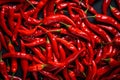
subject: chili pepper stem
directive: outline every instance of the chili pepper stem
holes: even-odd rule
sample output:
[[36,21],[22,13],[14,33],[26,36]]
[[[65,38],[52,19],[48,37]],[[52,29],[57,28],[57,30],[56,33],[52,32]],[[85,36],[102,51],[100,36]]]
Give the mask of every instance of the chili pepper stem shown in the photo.
[[11,80],[13,80],[15,73],[12,73],[12,77]]
[[89,6],[88,7],[84,12],[87,13],[88,12]]
[[62,22],[60,22],[61,24],[66,26],[68,29],[70,25],[66,24]]
[[111,4],[110,7],[110,9],[113,9],[114,8]]
[[26,0],[31,6],[35,9],[34,5],[28,0]]
[[85,72],[82,72],[83,76],[86,77],[86,76]]
[[104,61],[109,62],[110,60],[110,58],[106,58],[108,59],[103,59]]
[[89,16],[81,18],[82,19],[91,18],[95,18],[97,16],[95,15],[93,16]]
[[0,51],[0,62],[2,62],[2,51]]

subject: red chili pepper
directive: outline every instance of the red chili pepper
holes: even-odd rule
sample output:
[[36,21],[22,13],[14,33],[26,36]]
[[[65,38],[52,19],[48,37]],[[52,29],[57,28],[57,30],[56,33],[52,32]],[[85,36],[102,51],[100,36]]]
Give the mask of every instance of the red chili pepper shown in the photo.
[[66,23],[61,22],[61,24],[65,25],[69,31],[70,32],[75,35],[79,37],[83,38],[89,41],[91,40],[87,33],[86,33],[78,28],[76,28],[70,25],[64,24]]
[[18,32],[23,35],[29,36],[33,34],[34,34],[34,33],[37,29],[37,27],[34,28],[30,30],[22,30],[18,29]]
[[66,67],[63,71],[63,74],[66,80],[70,80],[70,76],[69,76],[67,68]]
[[41,45],[45,43],[46,41],[46,39],[44,38],[39,38],[34,41],[29,43],[24,43],[25,46],[31,47]]
[[107,15],[109,4],[110,6],[111,0],[104,0],[102,6],[102,8],[103,14]]
[[115,45],[120,46],[120,36],[116,36],[113,40],[113,43],[115,43]]
[[100,48],[97,50],[95,61],[96,64],[99,64],[100,61],[102,56],[103,50],[104,49]]
[[84,3],[80,2],[80,5],[85,8],[88,9],[89,12],[93,14],[97,14],[96,10],[91,6],[89,4],[87,7]]
[[94,53],[92,45],[89,43],[87,43],[87,46],[89,53],[88,52],[89,58],[89,63],[92,63],[92,61],[94,57]]
[[2,52],[0,52],[0,72],[4,78],[5,80],[9,80],[8,73],[7,72],[7,68],[5,63],[2,59]]
[[60,57],[58,50],[58,46],[55,38],[53,34],[52,34],[46,29],[41,26],[39,26],[40,29],[47,33],[48,36],[51,42],[53,49],[54,52],[56,57],[59,59]]
[[71,79],[72,80],[77,80],[76,77],[75,73],[74,72],[74,71],[69,70],[68,73]]
[[56,0],[50,0],[52,1],[48,0],[48,4],[46,9],[47,11],[46,12],[46,16],[49,16],[54,15],[54,5]]
[[63,2],[65,3],[61,3],[57,5],[57,9],[60,10],[61,10],[67,7],[68,5],[76,7],[74,6],[79,6],[75,3],[69,2]]
[[56,76],[49,72],[42,70],[41,70],[38,72],[45,76],[53,80],[59,80]]
[[0,10],[0,16],[1,24],[0,24],[3,30],[4,32],[5,30],[5,33],[11,37],[12,35],[12,33],[8,28],[6,24],[5,20],[4,16],[5,18],[5,8],[2,8],[1,12]]
[[113,18],[109,16],[100,14],[97,14],[94,16],[96,20],[97,21],[109,24],[113,26],[117,29],[120,30],[120,24]]
[[35,47],[30,49],[34,50],[33,51],[35,55],[36,56],[41,60],[44,62],[46,62],[46,58],[45,58],[44,54],[42,54],[41,50],[38,48]]
[[110,9],[113,15],[119,20],[120,20],[120,11],[116,8],[111,5],[110,4]]
[[33,17],[36,18],[37,18],[38,14],[38,13],[45,5],[48,1],[49,0],[42,0],[38,2],[38,5],[37,3],[35,10],[34,8],[34,12]]
[[56,0],[55,2],[57,5],[63,2],[65,0]]
[[47,36],[46,46],[47,54],[47,61],[53,61],[53,57],[52,50],[52,46]]
[[78,51],[77,50],[77,48],[76,47],[65,40],[60,38],[56,38],[57,41],[66,47],[70,50],[74,52]]
[[68,17],[64,15],[60,15],[59,13],[59,15],[57,14],[55,15],[49,16],[43,19],[43,24],[46,25],[53,24],[51,23],[63,22],[67,24],[70,24],[74,27],[76,27],[76,24]]
[[112,58],[107,58],[109,59],[103,59],[108,62],[111,67],[113,67],[120,66],[120,62]]
[[[106,32],[100,28],[98,26],[91,23],[86,19],[84,19],[85,24],[91,29],[101,36],[104,40],[104,41],[109,42],[111,42],[111,38],[107,35],[109,34],[106,34]],[[83,11],[81,9],[81,13],[83,13],[83,15],[81,16],[85,17],[85,15]],[[96,17],[96,18],[97,19],[99,17]],[[98,16],[98,14],[96,14],[97,16]],[[100,18],[102,19],[101,16]],[[101,15],[101,14],[100,13],[100,15]]]
[[58,45],[61,57],[61,60],[59,61],[64,61],[65,57],[66,59],[66,54],[65,50],[64,50],[62,45],[60,44]]
[[6,50],[7,48],[7,46],[4,36],[0,30],[0,34],[1,46],[3,46]]
[[21,16],[18,16],[17,21],[17,23],[15,27],[13,32],[12,41],[16,42],[17,37],[18,33],[18,30],[21,24]]
[[100,77],[106,73],[111,70],[110,66],[106,65],[108,66],[104,66],[102,67],[97,69],[97,71],[96,75],[95,80],[99,80]]
[[13,31],[14,31],[14,26],[15,28],[14,21],[14,14],[13,16],[14,12],[14,8],[12,7],[9,8],[9,13],[11,13],[7,15],[9,16],[8,23],[10,27],[10,30]]
[[[11,61],[11,70],[13,73],[17,73],[16,72],[18,68],[17,60],[14,58],[12,58]],[[14,47],[11,42],[9,42],[8,47],[9,50],[11,55],[12,55],[16,54]]]
[[46,65],[44,64],[34,64],[36,65],[32,65],[28,67],[28,71],[33,72],[39,71],[43,69]]
[[119,33],[114,27],[110,26],[103,25],[99,24],[96,25],[100,27],[103,29],[108,31],[114,36]]
[[[26,80],[26,78],[28,70],[28,61],[25,59],[21,59],[21,66],[23,73],[23,80]],[[25,52],[24,53],[26,52],[24,44],[22,40],[21,41],[21,52]]]

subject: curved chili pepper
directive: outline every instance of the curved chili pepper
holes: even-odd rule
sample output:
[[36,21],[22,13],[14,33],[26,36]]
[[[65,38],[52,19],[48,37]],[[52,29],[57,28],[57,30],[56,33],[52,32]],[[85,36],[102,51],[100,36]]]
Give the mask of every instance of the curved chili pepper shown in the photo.
[[[23,71],[23,80],[26,80],[27,73],[28,71],[27,72],[28,68],[28,61],[25,59],[21,59],[21,67]],[[22,40],[21,41],[21,52],[25,52],[24,53],[26,52],[24,44]]]
[[46,58],[45,57],[40,50],[41,49],[39,49],[35,47],[30,49],[34,50],[33,51],[35,55],[35,56],[39,56],[37,57],[42,60],[44,62],[46,62]]
[[58,14],[60,15],[56,14],[55,15],[49,16],[43,19],[43,23],[44,25],[48,25],[53,23],[62,22],[69,24],[70,24],[74,27],[76,27],[76,24],[68,17],[64,15]]
[[38,72],[45,76],[51,78],[53,80],[59,80],[56,76],[49,72],[42,70],[41,70]]
[[100,61],[102,56],[103,50],[101,47],[99,50],[98,48],[96,55],[95,62],[97,65]]
[[92,45],[89,43],[87,43],[87,47],[89,52],[89,63],[92,63],[92,61],[94,57],[94,53]]
[[120,24],[113,18],[109,16],[100,14],[97,14],[94,16],[96,20],[97,21],[109,24],[113,26],[120,31]]
[[28,67],[28,71],[32,72],[37,71],[39,71],[43,69],[46,65],[44,64],[34,64],[36,65],[32,65]]
[[83,38],[89,41],[91,40],[89,36],[87,35],[89,34],[87,34],[83,31],[78,28],[76,28],[70,25],[64,24],[66,23],[61,22],[61,24],[65,25],[69,31],[70,32],[75,35],[79,37]]
[[66,80],[70,80],[70,79],[67,68],[66,67],[63,71],[63,74]]
[[108,66],[104,66],[102,67],[97,69],[97,71],[95,79],[98,80],[99,80],[100,77],[112,69],[107,65]]
[[120,20],[120,11],[116,8],[111,5],[110,4],[110,9],[113,15],[119,20]]
[[65,0],[56,0],[55,2],[57,5],[63,2]]
[[0,34],[1,46],[3,46],[6,50],[7,48],[7,46],[4,36],[0,30]]
[[39,38],[34,41],[29,43],[24,43],[25,46],[31,47],[41,45],[45,43],[46,41],[46,39],[44,38]]
[[113,40],[113,43],[115,43],[115,45],[120,46],[120,36],[116,36]]
[[33,60],[32,55],[20,52],[15,52],[17,53],[12,55],[12,57],[10,53],[3,54],[2,56],[3,60],[5,58],[10,58],[8,57],[15,58],[27,59],[31,61]]
[[2,52],[0,52],[0,72],[4,78],[5,80],[9,80],[8,73],[7,72],[7,68],[5,63],[2,59],[2,54],[1,56]]
[[9,13],[11,13],[7,15],[9,16],[8,23],[10,27],[10,30],[13,31],[14,31],[14,26],[15,28],[14,21],[14,17],[13,13],[14,15],[14,11],[13,7],[10,7],[9,9]]
[[111,0],[104,0],[102,6],[102,8],[103,14],[107,15],[107,14],[108,10],[107,12],[109,6],[111,2]]
[[60,38],[56,38],[57,41],[69,49],[74,52],[78,50],[77,49],[76,47],[65,40]]
[[109,64],[111,67],[120,66],[120,62],[112,58],[107,58],[109,59],[103,59],[108,62],[109,62]]
[[23,35],[29,36],[33,34],[34,34],[34,33],[37,29],[37,27],[34,28],[30,30],[22,30],[18,29],[18,32]]
[[0,24],[2,28],[5,32],[5,33],[11,37],[13,34],[12,33],[8,28],[6,24],[4,16],[5,16],[5,8],[2,8],[1,12],[0,10],[0,16],[1,24]]
[[54,5],[56,0],[51,0],[53,1],[48,0],[48,4],[49,3],[47,6],[46,11],[47,9],[46,16],[54,15]]
[[100,27],[101,27],[101,28],[110,32],[110,34],[111,32],[113,36],[119,33],[114,27],[110,26],[103,25],[99,24],[96,25]]
[[49,0],[42,0],[38,2],[38,5],[37,3],[35,10],[34,8],[34,12],[33,17],[36,18],[37,18],[38,14],[38,13],[45,5],[48,1]]
[[21,16],[18,16],[17,21],[17,23],[15,27],[13,32],[12,41],[16,42],[17,37],[18,33],[18,30],[21,24]]
[[91,6],[90,5],[86,6],[83,2],[80,2],[80,5],[85,8],[89,10],[88,11],[92,13],[93,14],[97,14],[96,10]]
[[[13,73],[17,73],[16,72],[18,68],[17,60],[14,58],[12,58],[11,61],[11,70]],[[9,42],[8,47],[9,50],[11,55],[12,55],[16,54],[14,47],[11,42]]]
[[63,2],[65,3],[61,3],[57,5],[57,9],[61,10],[67,7],[68,5],[76,7],[74,6],[79,6],[75,3],[69,2]]
[[52,46],[48,38],[47,37],[46,45],[47,55],[47,59],[48,61],[52,61],[53,60],[52,47]]
[[75,73],[74,72],[74,71],[69,70],[68,73],[71,79],[73,80],[77,80],[76,77]]
[[55,38],[54,35],[53,35],[46,29],[41,26],[39,26],[40,29],[47,33],[48,36],[51,42],[53,49],[54,52],[56,57],[59,59],[60,57],[58,50],[58,46]]

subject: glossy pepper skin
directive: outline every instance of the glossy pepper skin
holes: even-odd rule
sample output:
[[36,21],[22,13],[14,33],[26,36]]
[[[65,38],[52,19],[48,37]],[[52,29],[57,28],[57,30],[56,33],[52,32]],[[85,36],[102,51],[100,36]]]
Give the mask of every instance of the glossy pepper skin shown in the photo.
[[103,0],[103,3],[102,8],[103,14],[107,15],[109,5],[110,5],[111,0]]
[[118,30],[120,31],[120,23],[119,23],[113,18],[109,16],[100,14],[96,14],[95,17],[96,21],[97,21],[109,24],[113,26]]
[[8,73],[7,72],[7,68],[5,62],[2,60],[0,60],[0,72],[4,78],[5,80],[9,80]]
[[111,5],[110,4],[110,9],[113,15],[120,21],[120,11],[116,8]]

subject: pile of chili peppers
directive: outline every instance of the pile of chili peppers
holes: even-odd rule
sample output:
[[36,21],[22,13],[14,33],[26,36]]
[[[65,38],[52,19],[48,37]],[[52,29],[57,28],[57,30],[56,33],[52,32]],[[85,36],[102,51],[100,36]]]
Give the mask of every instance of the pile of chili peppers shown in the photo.
[[[93,6],[98,0],[0,0],[0,80],[20,80],[20,78],[23,80],[80,80],[120,80],[120,0],[114,0],[117,6],[114,7],[111,3],[112,0],[103,0],[101,8],[103,12],[98,13]],[[107,14],[109,9],[111,11],[112,15]],[[94,22],[89,21],[90,17],[94,19]],[[21,76],[17,74],[21,71]],[[93,16],[88,16],[88,13],[92,15]],[[16,78],[13,76],[17,76]]]

